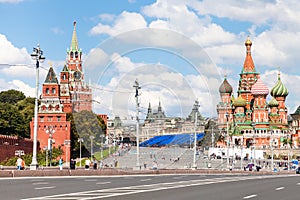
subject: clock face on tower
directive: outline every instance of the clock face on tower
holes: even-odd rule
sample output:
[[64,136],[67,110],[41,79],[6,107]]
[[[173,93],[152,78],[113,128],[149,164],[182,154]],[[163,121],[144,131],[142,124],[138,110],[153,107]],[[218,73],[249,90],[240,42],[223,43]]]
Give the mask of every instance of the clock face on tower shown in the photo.
[[81,72],[80,71],[76,71],[75,70],[74,75],[75,80],[80,80],[81,78]]

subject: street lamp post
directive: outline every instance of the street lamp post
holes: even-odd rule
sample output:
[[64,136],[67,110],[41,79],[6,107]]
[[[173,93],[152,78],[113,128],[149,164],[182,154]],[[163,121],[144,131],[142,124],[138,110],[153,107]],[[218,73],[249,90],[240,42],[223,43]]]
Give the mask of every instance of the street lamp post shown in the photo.
[[52,126],[48,126],[50,127],[47,127],[46,133],[49,134],[48,145],[50,153],[50,168],[52,165],[52,147],[53,139],[53,135],[55,132],[55,131]]
[[274,143],[273,138],[273,130],[270,128],[271,139],[270,140],[271,154],[271,171],[273,171],[274,163],[274,156],[273,143]]
[[91,159],[93,156],[93,140],[95,137],[91,135],[90,137],[91,147]]
[[43,149],[45,150],[46,158],[46,162],[45,167],[48,167],[48,146],[45,146]]
[[30,170],[36,170],[38,166],[37,159],[37,130],[38,124],[37,126],[38,120],[38,97],[39,79],[39,65],[40,61],[42,63],[45,59],[45,57],[43,55],[43,51],[41,50],[39,45],[38,44],[36,48],[33,48],[33,52],[32,52],[31,56],[33,60],[36,60],[36,86],[35,90],[36,94],[34,112],[34,127],[33,146],[33,150],[32,161],[30,165]]
[[229,126],[228,128],[229,115],[227,111],[226,114],[226,133],[227,141],[226,145],[227,151],[227,159],[226,157],[227,161],[227,168],[229,168],[229,141],[230,143],[229,138]]
[[195,125],[194,140],[194,148],[193,163],[193,169],[195,170],[197,168],[196,161],[196,151],[197,151],[196,149],[197,145],[196,147],[197,141],[197,124],[198,112],[198,108],[201,106],[197,103],[199,102],[197,100],[195,105],[198,107],[196,107],[195,120]]
[[135,81],[135,84],[132,86],[134,87],[136,91],[135,95],[136,103],[136,140],[137,150],[136,167],[139,168],[140,168],[139,150],[139,103],[138,99],[139,95],[139,89],[141,89],[140,85],[139,87],[139,83],[136,79]]
[[68,163],[69,163],[68,160],[69,160],[68,155],[68,147],[71,143],[71,140],[65,140],[64,142],[66,149],[66,166],[68,167],[69,166]]
[[104,135],[101,135],[101,160],[103,160],[103,153],[104,139]]
[[82,146],[83,138],[79,138],[78,141],[80,144],[80,167],[82,167],[81,161],[82,155]]
[[243,151],[244,139],[244,135],[241,139],[241,154],[240,158],[241,157],[240,167],[241,171],[243,168]]
[[256,124],[254,122],[251,124],[253,128],[253,162],[256,166],[256,154],[255,153],[256,149],[256,145],[255,142],[256,144],[255,137],[255,133],[256,135],[255,130],[256,130],[255,127]]

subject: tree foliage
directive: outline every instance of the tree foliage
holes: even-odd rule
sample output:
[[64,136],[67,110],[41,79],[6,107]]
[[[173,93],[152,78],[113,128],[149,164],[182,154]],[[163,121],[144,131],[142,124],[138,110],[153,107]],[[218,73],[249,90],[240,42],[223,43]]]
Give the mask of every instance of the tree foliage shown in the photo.
[[105,138],[106,126],[102,118],[98,116],[94,113],[90,111],[80,111],[82,112],[74,113],[69,113],[67,116],[67,120],[72,122],[71,123],[71,145],[73,153],[72,157],[77,157],[79,153],[80,143],[79,145],[78,139],[81,138],[83,139],[82,148],[82,154],[85,155],[89,155],[90,153],[91,145],[91,137],[95,137],[92,139],[93,141],[93,148],[94,152],[99,151],[103,145],[105,141]]
[[0,106],[0,134],[10,135],[14,135],[28,138],[30,135],[30,122],[34,115],[34,98],[25,97],[23,93],[15,90],[5,91],[0,93],[0,101],[1,99]]
[[15,90],[11,89],[13,90],[4,91],[0,92],[0,102],[4,103],[15,104],[19,101],[25,99],[26,97],[23,92],[22,92]]

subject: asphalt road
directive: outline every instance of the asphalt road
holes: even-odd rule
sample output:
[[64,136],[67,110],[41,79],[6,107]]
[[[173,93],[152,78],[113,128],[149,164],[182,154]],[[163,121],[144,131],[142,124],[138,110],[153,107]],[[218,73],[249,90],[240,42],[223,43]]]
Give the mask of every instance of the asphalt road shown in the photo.
[[216,200],[237,200],[244,199],[283,200],[300,200],[300,175],[265,175],[261,176],[247,175],[202,175],[150,175],[128,176],[111,176],[67,177],[45,177],[35,178],[31,177],[23,178],[0,178],[0,199],[10,200],[21,199],[25,200],[42,199],[56,200],[61,199],[79,199],[83,200],[94,199],[98,199],[147,200],[153,199],[174,200],[187,200],[191,199]]

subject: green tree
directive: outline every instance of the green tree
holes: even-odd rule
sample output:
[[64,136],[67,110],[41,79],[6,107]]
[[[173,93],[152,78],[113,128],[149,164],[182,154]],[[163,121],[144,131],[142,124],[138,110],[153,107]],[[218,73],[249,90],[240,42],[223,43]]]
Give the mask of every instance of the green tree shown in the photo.
[[26,97],[23,92],[22,92],[15,90],[11,89],[13,90],[4,91],[0,92],[0,102],[4,103],[15,104],[19,101],[25,99]]
[[30,123],[32,120],[34,116],[34,110],[35,102],[35,98],[28,97],[24,99],[17,102],[17,105],[18,109],[23,116],[24,122],[24,136],[26,137],[30,137]]
[[20,112],[17,108],[17,107],[8,103],[0,103],[0,132],[1,134],[10,135],[17,135],[22,137],[26,137],[27,135],[25,131],[26,127],[27,126],[22,114]]
[[91,142],[90,136],[94,136],[93,142],[94,152],[99,151],[101,146],[105,141],[106,126],[102,118],[98,116],[94,113],[90,111],[80,111],[82,112],[74,113],[69,113],[67,116],[67,120],[71,121],[71,139],[72,157],[78,157],[79,153],[79,144],[78,140],[79,138],[83,138],[84,142],[82,144],[82,154],[83,156],[88,154],[89,156],[91,146],[90,145],[90,140]]

